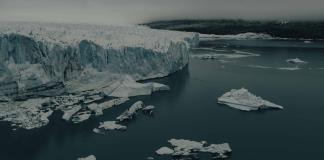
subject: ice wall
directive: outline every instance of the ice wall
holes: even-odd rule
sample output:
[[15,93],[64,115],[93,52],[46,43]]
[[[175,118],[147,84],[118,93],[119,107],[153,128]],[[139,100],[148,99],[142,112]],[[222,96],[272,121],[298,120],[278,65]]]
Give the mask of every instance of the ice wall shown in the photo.
[[[190,46],[197,45],[199,39],[197,34],[171,31],[155,30],[139,26],[104,26],[96,25],[74,24],[41,23],[17,22],[0,22],[0,87],[5,88],[5,94],[13,94],[18,90],[22,90],[26,93],[26,89],[36,87],[42,85],[46,88],[46,84],[50,83],[59,82],[78,81],[85,73],[90,72],[91,76],[86,77],[89,79],[96,79],[99,74],[100,79],[111,78],[111,75],[118,74],[129,74],[136,80],[160,77],[166,76],[171,73],[180,70],[188,63]],[[1,84],[11,83],[12,90],[6,86]]]

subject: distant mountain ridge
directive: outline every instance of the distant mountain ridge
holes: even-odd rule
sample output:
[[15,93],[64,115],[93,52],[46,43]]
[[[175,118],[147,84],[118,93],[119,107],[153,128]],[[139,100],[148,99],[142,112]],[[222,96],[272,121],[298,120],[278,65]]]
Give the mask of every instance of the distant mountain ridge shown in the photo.
[[261,33],[268,34],[274,37],[288,38],[299,39],[324,39],[324,20],[322,21],[269,21],[247,20],[231,20],[222,19],[218,20],[180,20],[162,21],[150,22],[141,25],[145,25],[155,29],[161,29],[181,31],[196,32],[204,34],[211,34],[220,35],[237,34],[250,32],[257,33]]

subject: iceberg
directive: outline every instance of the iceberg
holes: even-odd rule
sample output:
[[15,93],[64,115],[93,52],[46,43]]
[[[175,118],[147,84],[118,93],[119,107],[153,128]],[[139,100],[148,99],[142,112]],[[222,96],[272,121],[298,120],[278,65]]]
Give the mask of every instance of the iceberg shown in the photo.
[[78,158],[78,160],[96,160],[96,157],[93,155],[89,155],[89,156],[82,158]]
[[156,153],[159,155],[170,155],[174,153],[174,150],[171,149],[167,147],[161,147],[160,149],[156,150]]
[[151,115],[153,114],[153,109],[156,107],[152,105],[148,105],[150,106],[147,106],[142,109],[143,113]]
[[196,159],[200,159],[197,156],[198,153],[208,153],[212,154],[216,158],[222,158],[220,159],[228,158],[228,154],[232,152],[232,150],[229,144],[227,143],[217,144],[213,144],[207,145],[209,144],[205,141],[201,141],[201,142],[183,139],[170,139],[168,142],[172,145],[173,149],[171,149],[167,147],[162,147],[155,152],[159,155],[169,155],[180,158],[190,158],[192,157]]
[[137,112],[137,111],[142,109],[144,107],[144,103],[142,101],[138,101],[136,102],[128,109],[121,114],[121,115],[116,118],[117,120],[122,122],[123,121],[124,121],[128,120],[133,119],[133,118]]
[[94,128],[93,131],[93,132],[98,133],[103,133],[102,129],[103,130],[105,131],[110,130],[126,130],[127,128],[126,126],[118,124],[117,123],[116,121],[104,121],[106,122],[101,122],[98,128]]
[[227,105],[234,108],[245,111],[249,111],[262,109],[271,108],[279,109],[283,109],[283,107],[281,106],[262,99],[261,97],[258,97],[251,93],[246,89],[244,88],[240,88],[242,89],[233,89],[225,94],[218,98],[218,103]]
[[286,62],[294,64],[304,64],[309,63],[298,58],[293,58],[295,59],[287,59]]

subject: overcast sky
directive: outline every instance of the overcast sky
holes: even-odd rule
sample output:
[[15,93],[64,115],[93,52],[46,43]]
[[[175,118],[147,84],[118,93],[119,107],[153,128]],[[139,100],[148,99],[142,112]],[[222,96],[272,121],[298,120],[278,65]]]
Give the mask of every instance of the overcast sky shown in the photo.
[[0,0],[0,21],[45,21],[81,23],[123,24],[126,23],[134,24],[152,20],[183,19],[196,19],[201,18],[205,19],[228,18],[259,19],[310,19],[308,20],[324,19],[324,0]]

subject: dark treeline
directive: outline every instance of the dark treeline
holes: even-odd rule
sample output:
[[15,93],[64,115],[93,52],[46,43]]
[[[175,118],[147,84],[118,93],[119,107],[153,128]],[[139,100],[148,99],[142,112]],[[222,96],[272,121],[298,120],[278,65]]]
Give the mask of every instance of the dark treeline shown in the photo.
[[171,21],[160,21],[143,24],[148,26],[152,28],[159,29],[174,30],[181,31],[196,32],[206,34],[216,34],[220,35],[231,34],[236,34],[250,32],[270,34],[271,36],[285,38],[291,38],[320,39],[324,39],[324,21],[268,21],[246,20],[175,20]]

